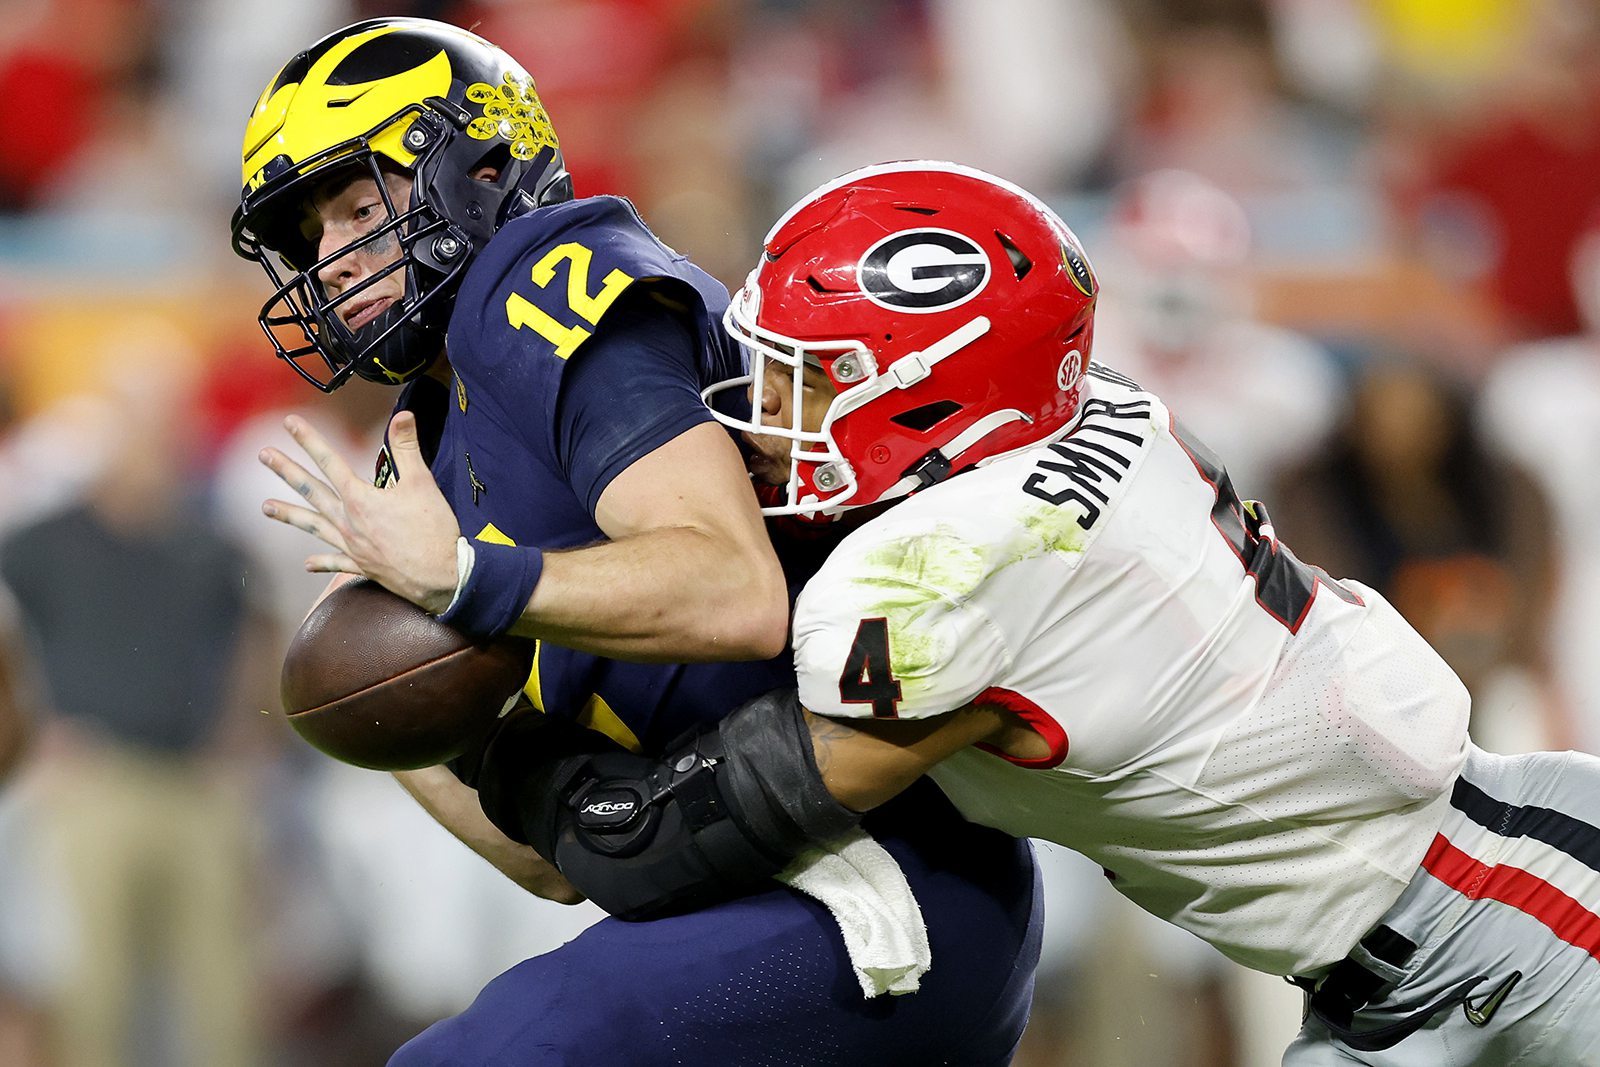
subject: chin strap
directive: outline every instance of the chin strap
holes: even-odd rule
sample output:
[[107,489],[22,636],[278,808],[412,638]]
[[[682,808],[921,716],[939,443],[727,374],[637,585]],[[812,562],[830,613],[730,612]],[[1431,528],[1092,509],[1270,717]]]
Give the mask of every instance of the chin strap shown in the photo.
[[330,328],[350,341],[358,350],[352,371],[356,376],[379,384],[396,385],[409,381],[424,371],[444,350],[444,323],[431,321],[438,317],[421,306],[427,298],[423,297],[415,302],[403,298],[384,309],[375,320],[352,332],[334,315],[328,317]]
[[[1032,422],[1030,417],[1017,409],[1002,409],[983,416],[943,446],[930,451],[908,470],[880,499],[894,499],[942,481],[952,473],[957,459],[980,440],[1004,426],[1019,421]],[[889,366],[883,377],[883,387],[879,392],[908,388],[928,377],[934,365],[963,349],[988,333],[992,324],[988,318],[980,315],[925,348],[902,357]],[[872,397],[863,395],[862,402]]]
[[1032,423],[1031,417],[1016,409],[1002,409],[978,419],[944,446],[932,450],[908,470],[907,474],[886,493],[883,499],[890,499],[922,489],[944,480],[952,473],[956,461],[963,453],[994,432],[1017,421]]

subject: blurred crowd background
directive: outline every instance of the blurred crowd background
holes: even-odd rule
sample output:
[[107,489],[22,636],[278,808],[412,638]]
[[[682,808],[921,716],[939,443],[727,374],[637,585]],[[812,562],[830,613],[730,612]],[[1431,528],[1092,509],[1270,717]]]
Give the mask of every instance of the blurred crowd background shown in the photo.
[[[255,322],[265,279],[227,250],[244,118],[276,68],[323,33],[361,17],[413,13],[473,27],[520,58],[537,79],[580,192],[630,195],[660,235],[731,285],[751,266],[765,226],[798,195],[839,171],[892,158],[954,158],[1018,181],[1053,203],[1084,240],[1104,287],[1096,356],[1155,389],[1227,460],[1242,494],[1268,500],[1278,531],[1302,557],[1380,587],[1449,660],[1475,694],[1473,734],[1488,749],[1600,748],[1600,533],[1600,11],[1591,0],[498,0],[372,3],[338,0],[7,0],[0,8],[0,609],[0,963],[0,1063],[22,1067],[373,1065],[428,1022],[460,1009],[494,973],[571,936],[598,912],[532,902],[432,825],[388,777],[331,764],[289,736],[275,702],[280,652],[322,582],[299,571],[308,543],[258,515],[274,481],[254,460],[295,407],[359,452],[373,448],[390,396],[359,383],[323,400],[274,359]],[[1047,851],[1051,937],[1022,1063],[1267,1067],[1299,1024],[1299,995],[1278,981],[1246,976],[1191,939],[1147,923],[1071,856]]]

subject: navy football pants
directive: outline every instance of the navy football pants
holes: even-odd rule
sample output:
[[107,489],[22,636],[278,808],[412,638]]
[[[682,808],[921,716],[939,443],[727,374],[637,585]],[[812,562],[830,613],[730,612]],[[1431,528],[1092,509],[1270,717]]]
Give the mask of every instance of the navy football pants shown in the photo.
[[605,919],[559,949],[525,961],[493,980],[465,1012],[431,1027],[396,1053],[390,1067],[504,1067],[574,1065],[675,1065],[729,1067],[996,1065],[1008,1063],[1025,1026],[1040,946],[1042,912],[1030,845],[960,820],[932,783],[923,782],[869,819],[867,826],[901,863],[928,923],[933,965],[916,994],[865,999],[850,969],[841,935],[826,908],[783,886],[697,913],[640,924]]

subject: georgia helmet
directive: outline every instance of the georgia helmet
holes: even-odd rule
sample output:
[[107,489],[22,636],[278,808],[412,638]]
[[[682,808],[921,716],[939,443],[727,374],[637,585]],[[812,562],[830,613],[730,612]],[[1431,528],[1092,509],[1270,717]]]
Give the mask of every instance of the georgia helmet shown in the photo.
[[[762,508],[769,515],[827,516],[907,495],[963,469],[1058,435],[1077,415],[1091,348],[1097,281],[1078,241],[1062,220],[1033,195],[989,173],[947,162],[913,161],[873,166],[844,175],[809,194],[783,215],[765,239],[762,258],[726,311],[723,325],[750,355],[749,374],[712,385],[702,394],[720,422],[745,433],[785,437],[793,463],[782,501]],[[826,372],[836,391],[817,430],[763,424],[761,401],[771,360],[792,368],[792,411],[801,412],[803,365]],[[751,391],[753,409],[748,419],[717,410],[715,394],[737,388]]]
[[[507,220],[545,204],[571,199],[572,191],[555,133],[530,75],[502,49],[463,29],[423,19],[389,18],[365,21],[337,31],[291,59],[263,91],[248,122],[242,149],[243,194],[231,227],[235,252],[262,264],[276,288],[258,316],[279,357],[322,391],[332,391],[354,374],[378,382],[401,383],[422,372],[443,350],[445,329],[462,275],[474,256]],[[311,193],[344,174],[369,175],[376,182],[389,217],[351,242],[324,255],[302,227]],[[330,298],[318,271],[361,247],[390,240],[393,234],[402,249],[398,259]],[[383,277],[404,270],[404,295],[370,322],[351,330],[337,311]],[[383,177],[385,169],[411,177],[410,203],[396,204]],[[492,181],[473,179],[490,167]]]

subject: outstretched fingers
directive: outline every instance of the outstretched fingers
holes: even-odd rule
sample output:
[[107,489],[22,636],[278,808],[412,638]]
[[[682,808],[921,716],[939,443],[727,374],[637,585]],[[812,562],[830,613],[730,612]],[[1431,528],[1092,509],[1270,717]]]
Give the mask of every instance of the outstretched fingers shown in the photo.
[[310,423],[296,415],[288,415],[284,421],[285,428],[327,478],[334,491],[342,495],[346,494],[350,486],[367,483],[357,477],[345,461]]
[[348,552],[346,540],[337,526],[323,514],[315,510],[275,499],[268,499],[262,506],[263,513],[268,517],[311,534],[340,552]]
[[259,457],[262,463],[266,466],[316,510],[326,515],[338,514],[342,509],[342,499],[334,489],[314,476],[302,466],[277,449],[269,447],[262,450]]

